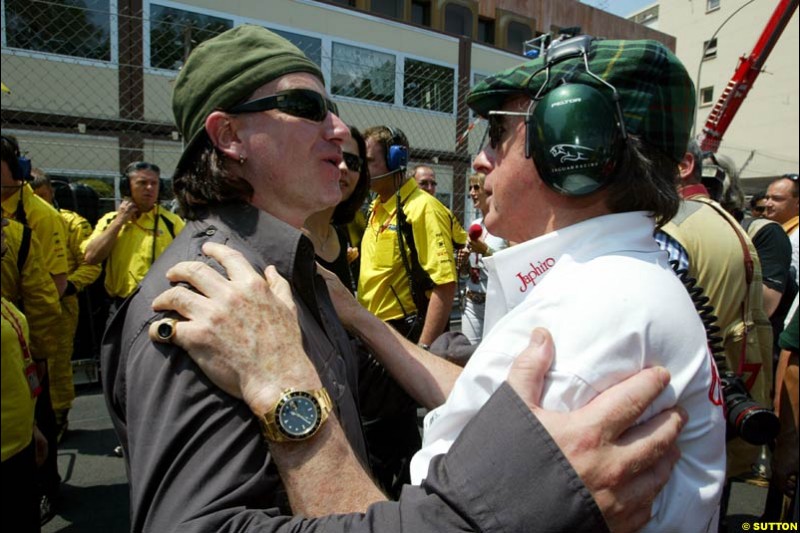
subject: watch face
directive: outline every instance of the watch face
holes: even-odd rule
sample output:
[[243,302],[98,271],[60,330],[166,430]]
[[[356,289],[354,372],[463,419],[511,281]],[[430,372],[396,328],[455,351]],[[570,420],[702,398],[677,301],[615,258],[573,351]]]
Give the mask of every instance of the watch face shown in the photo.
[[280,431],[289,438],[303,438],[314,433],[319,426],[321,412],[317,399],[305,392],[293,392],[284,397],[278,406],[277,411],[277,425]]

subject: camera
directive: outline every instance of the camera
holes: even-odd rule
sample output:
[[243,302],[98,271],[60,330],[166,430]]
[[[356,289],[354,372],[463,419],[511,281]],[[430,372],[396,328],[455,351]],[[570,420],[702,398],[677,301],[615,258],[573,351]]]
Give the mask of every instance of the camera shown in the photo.
[[720,376],[725,407],[727,426],[727,441],[739,436],[745,441],[754,445],[763,445],[774,439],[778,434],[780,427],[779,420],[773,411],[761,405],[751,398],[740,376],[731,371],[722,371]]

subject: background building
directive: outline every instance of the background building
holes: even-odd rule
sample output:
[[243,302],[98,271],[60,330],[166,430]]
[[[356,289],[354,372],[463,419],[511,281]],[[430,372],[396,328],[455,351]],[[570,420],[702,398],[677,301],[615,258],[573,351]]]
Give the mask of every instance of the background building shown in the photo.
[[[670,1],[650,6],[629,17],[632,21],[641,21],[675,37],[677,41],[676,53],[690,72],[698,89],[698,107],[695,130],[700,133],[713,106],[733,75],[741,56],[749,55],[779,2],[775,0],[691,0],[682,2]],[[798,171],[799,119],[798,86],[798,15],[796,10],[766,62],[763,71],[757,79],[723,138],[718,153],[732,158],[740,172],[743,186],[748,193],[764,190],[771,179],[785,173]]]
[[58,178],[87,181],[105,197],[107,210],[118,200],[118,172],[132,161],[143,159],[159,164],[168,179],[181,151],[182,141],[173,124],[169,97],[178,71],[193,46],[227,29],[245,23],[260,24],[280,33],[302,48],[323,69],[330,93],[339,104],[343,120],[360,127],[385,123],[401,127],[410,138],[412,163],[428,163],[436,169],[441,200],[463,218],[472,207],[466,200],[465,179],[485,126],[479,123],[462,143],[472,118],[462,100],[470,85],[482,77],[520,62],[524,41],[566,27],[581,26],[585,33],[612,38],[656,38],[675,49],[675,38],[571,0],[373,0],[335,1],[287,0],[221,2],[212,0],[3,0],[2,5],[2,81],[12,92],[2,95],[2,131],[16,135],[34,163]]

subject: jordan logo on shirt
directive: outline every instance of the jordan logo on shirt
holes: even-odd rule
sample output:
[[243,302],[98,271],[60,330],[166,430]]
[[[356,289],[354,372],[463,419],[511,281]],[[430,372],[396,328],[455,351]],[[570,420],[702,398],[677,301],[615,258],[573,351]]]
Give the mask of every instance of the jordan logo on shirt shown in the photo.
[[518,272],[517,276],[522,284],[518,291],[525,293],[529,287],[535,286],[538,278],[546,273],[550,268],[554,266],[556,262],[554,258],[550,257],[542,261],[538,261],[535,265],[532,261],[529,263],[531,270],[526,273]]

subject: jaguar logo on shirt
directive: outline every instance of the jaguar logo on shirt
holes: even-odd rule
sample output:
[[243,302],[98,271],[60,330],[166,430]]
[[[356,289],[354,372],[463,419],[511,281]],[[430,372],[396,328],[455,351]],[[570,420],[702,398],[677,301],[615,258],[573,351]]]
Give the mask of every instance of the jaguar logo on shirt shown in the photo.
[[548,270],[554,266],[556,262],[554,258],[550,257],[549,258],[539,261],[535,264],[532,262],[528,263],[531,269],[526,273],[518,272],[517,275],[522,285],[519,289],[520,292],[526,292],[528,288],[536,285],[538,278],[545,274]]

